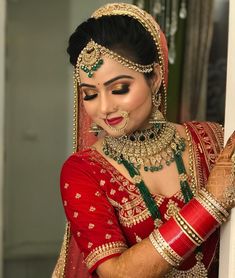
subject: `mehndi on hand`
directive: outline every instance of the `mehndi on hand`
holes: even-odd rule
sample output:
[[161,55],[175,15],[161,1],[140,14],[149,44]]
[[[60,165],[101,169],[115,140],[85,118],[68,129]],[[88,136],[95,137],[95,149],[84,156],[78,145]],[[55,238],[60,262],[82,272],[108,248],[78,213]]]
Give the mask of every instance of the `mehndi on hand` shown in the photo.
[[226,143],[226,145],[216,161],[215,165],[210,174],[206,188],[223,206],[227,210],[232,209],[235,205],[235,131],[233,133]]

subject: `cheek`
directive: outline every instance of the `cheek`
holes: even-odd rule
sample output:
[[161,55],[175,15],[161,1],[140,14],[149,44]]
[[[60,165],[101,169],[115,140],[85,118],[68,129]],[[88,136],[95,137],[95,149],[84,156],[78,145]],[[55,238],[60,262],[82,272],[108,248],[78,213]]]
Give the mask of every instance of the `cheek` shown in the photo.
[[91,101],[83,101],[83,105],[85,110],[87,114],[90,118],[94,118],[96,115],[96,110],[98,110],[94,107],[94,103]]
[[149,89],[143,88],[143,90],[142,91],[140,87],[138,90],[139,91],[133,91],[130,95],[129,94],[125,100],[126,105],[128,106],[130,110],[134,110],[139,108],[143,106],[144,109],[149,109],[147,108],[151,107],[151,91],[150,93]]

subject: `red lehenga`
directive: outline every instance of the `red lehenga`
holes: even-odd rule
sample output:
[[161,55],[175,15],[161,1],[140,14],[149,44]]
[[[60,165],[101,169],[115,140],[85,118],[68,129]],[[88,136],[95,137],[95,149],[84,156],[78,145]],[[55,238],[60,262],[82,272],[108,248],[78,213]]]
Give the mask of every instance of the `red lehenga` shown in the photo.
[[[120,255],[125,250],[148,236],[154,230],[154,223],[136,186],[115,169],[104,157],[93,148],[86,149],[74,154],[66,161],[62,169],[61,178],[61,190],[64,208],[70,225],[71,238],[67,238],[67,247],[61,252],[63,253],[57,266],[57,272],[61,271],[61,268],[65,267],[64,276],[55,276],[53,277],[80,278],[97,277],[95,270],[100,263],[112,257]],[[188,137],[190,161],[190,185],[197,190],[205,185],[210,171],[223,145],[223,132],[219,125],[212,123],[189,122],[184,124]],[[217,277],[218,262],[216,252],[218,251],[219,231],[215,231],[202,246],[201,251],[203,255],[202,262],[208,270],[208,277]],[[163,221],[167,221],[178,210],[184,206],[182,193],[179,191],[169,198],[159,195],[153,195],[163,217]],[[181,264],[179,270],[174,269],[165,277],[199,277],[195,275],[200,267],[197,262],[195,252]],[[64,263],[66,258],[66,266]]]

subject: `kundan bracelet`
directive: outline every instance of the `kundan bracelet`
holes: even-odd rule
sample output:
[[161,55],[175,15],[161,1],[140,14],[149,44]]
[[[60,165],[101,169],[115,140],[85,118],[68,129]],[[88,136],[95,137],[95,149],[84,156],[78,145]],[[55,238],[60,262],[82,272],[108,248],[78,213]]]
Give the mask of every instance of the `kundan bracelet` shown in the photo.
[[154,247],[158,252],[167,262],[173,266],[178,266],[188,255],[192,253],[195,248],[200,245],[228,218],[229,214],[223,206],[208,192],[204,189],[199,191],[197,198],[194,198],[188,203],[177,213],[165,223],[157,229],[156,229],[150,234],[149,238]]

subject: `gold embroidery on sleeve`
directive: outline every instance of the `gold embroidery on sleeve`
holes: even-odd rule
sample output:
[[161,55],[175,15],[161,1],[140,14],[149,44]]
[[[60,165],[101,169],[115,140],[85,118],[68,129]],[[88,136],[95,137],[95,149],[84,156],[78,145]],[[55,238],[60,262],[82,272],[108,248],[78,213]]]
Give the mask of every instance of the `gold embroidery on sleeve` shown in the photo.
[[122,242],[109,242],[93,249],[91,253],[86,257],[85,262],[88,268],[89,269],[93,267],[98,261],[106,257],[111,255],[120,253],[124,252],[127,248],[126,244],[125,244]]

